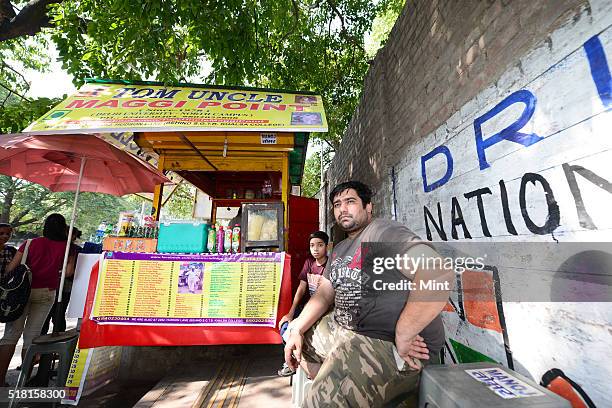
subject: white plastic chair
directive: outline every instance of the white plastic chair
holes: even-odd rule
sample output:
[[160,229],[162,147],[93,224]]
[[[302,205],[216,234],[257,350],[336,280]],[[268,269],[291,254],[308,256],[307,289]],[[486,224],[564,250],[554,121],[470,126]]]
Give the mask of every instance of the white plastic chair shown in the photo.
[[304,398],[307,393],[312,385],[313,381],[309,379],[304,370],[299,366],[296,373],[293,377],[292,386],[292,406],[295,408],[301,408],[303,403]]

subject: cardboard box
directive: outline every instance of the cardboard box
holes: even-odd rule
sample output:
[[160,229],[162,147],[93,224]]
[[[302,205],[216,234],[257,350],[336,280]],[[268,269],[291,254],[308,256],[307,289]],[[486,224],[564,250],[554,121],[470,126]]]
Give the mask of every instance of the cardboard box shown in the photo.
[[149,238],[118,237],[117,237],[106,237],[103,241],[103,251],[131,252],[150,253],[156,252],[157,246],[157,239]]

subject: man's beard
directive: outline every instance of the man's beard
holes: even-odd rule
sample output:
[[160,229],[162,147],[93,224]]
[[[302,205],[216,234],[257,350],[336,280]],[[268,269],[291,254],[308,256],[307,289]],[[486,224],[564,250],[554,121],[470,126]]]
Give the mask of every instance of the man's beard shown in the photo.
[[[338,223],[344,232],[352,232],[361,228],[361,226],[354,218],[350,217]],[[350,222],[348,224],[348,226],[342,223],[346,221]]]

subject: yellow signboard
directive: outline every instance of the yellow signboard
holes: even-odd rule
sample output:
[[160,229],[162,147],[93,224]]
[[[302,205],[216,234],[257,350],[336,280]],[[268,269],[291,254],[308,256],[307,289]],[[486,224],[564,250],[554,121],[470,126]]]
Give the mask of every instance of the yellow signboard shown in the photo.
[[327,123],[321,97],[317,95],[279,92],[250,88],[233,89],[194,87],[100,83],[84,84],[77,93],[63,101],[49,112],[25,129],[23,133],[52,133],[146,131],[238,131],[261,130],[295,132],[327,132]]

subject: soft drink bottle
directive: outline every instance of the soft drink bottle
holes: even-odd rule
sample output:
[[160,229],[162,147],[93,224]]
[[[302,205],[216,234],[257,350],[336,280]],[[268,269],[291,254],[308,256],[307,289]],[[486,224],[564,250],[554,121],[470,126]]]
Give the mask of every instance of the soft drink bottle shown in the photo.
[[230,227],[226,227],[228,228],[224,231],[224,253],[228,253],[232,252],[232,230]]
[[223,253],[224,251],[224,234],[223,226],[218,227],[216,244],[217,246],[217,252],[219,253]]
[[207,246],[208,252],[213,253],[216,251],[216,232],[215,227],[213,224],[209,230],[208,235]]
[[240,229],[240,224],[236,224],[233,229],[232,236],[231,244],[232,246],[232,252],[236,253],[240,252],[240,234],[241,236]]

